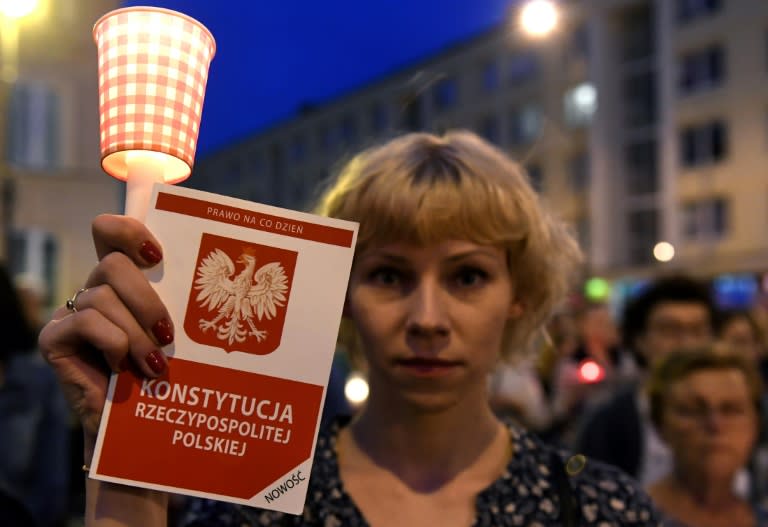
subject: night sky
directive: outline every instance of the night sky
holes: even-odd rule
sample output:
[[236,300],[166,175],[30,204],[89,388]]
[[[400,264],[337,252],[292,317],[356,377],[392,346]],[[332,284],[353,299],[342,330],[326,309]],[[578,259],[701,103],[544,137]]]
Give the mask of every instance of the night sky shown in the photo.
[[329,101],[423,58],[450,45],[487,30],[505,19],[511,0],[154,0],[132,1],[122,5],[150,5],[181,11],[205,24],[217,40],[217,52],[211,65],[198,148],[198,158],[235,140],[294,116],[300,104]]

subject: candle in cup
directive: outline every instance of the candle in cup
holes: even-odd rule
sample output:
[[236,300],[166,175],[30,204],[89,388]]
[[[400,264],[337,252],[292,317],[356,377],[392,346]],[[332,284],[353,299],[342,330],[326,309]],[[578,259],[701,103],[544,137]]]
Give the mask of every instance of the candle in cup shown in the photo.
[[178,183],[190,176],[193,167],[209,65],[215,53],[215,42],[210,32],[199,22],[183,14],[170,10],[148,7],[133,7],[111,11],[96,22],[93,32],[98,52],[101,165],[108,174],[127,182],[125,213],[143,221],[148,207],[152,186],[155,182]]

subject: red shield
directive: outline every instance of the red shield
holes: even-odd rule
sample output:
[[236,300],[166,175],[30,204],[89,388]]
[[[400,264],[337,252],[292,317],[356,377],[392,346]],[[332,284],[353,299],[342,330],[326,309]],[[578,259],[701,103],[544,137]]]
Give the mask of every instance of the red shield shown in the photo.
[[221,348],[227,352],[236,351],[261,355],[269,354],[279,347],[290,295],[297,256],[297,252],[203,233],[186,311],[184,328],[189,338],[198,343]]

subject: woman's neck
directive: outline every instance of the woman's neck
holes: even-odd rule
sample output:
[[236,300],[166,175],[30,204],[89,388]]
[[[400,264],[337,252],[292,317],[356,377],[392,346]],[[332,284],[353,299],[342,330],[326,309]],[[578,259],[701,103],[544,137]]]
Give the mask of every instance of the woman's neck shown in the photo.
[[471,466],[480,473],[479,477],[485,477],[484,472],[493,473],[500,472],[508,461],[510,453],[510,441],[504,425],[495,417],[487,403],[487,396],[483,393],[479,396],[467,396],[449,408],[435,411],[429,411],[383,401],[372,395],[367,405],[350,426],[351,438],[356,448],[378,466],[391,472],[413,489],[425,492],[441,487]]
[[701,510],[711,510],[715,512],[722,512],[728,508],[742,505],[743,500],[733,493],[733,477],[727,478],[713,478],[700,474],[693,474],[676,469],[662,481],[676,494],[684,496],[692,505]]

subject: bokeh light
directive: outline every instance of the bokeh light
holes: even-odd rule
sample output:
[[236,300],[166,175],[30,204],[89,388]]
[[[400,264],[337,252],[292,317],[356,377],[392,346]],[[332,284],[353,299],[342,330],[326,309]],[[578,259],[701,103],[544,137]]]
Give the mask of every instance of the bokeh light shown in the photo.
[[22,18],[34,12],[40,0],[0,0],[0,14],[9,18]]
[[660,262],[669,262],[674,258],[675,254],[675,250],[674,246],[670,243],[665,241],[660,241],[654,246],[653,253],[655,259]]
[[584,288],[584,293],[588,301],[598,302],[607,300],[611,293],[611,287],[608,281],[599,277],[592,277],[586,281]]
[[351,373],[345,384],[344,391],[345,396],[350,403],[354,406],[359,405],[366,401],[369,393],[369,387],[367,381],[358,373]]
[[578,374],[581,382],[589,384],[600,382],[604,377],[604,370],[598,363],[591,359],[587,359],[580,364]]
[[520,26],[524,33],[530,36],[537,37],[543,37],[553,32],[557,26],[559,18],[558,8],[556,4],[553,0],[528,0],[522,7],[520,13]]

